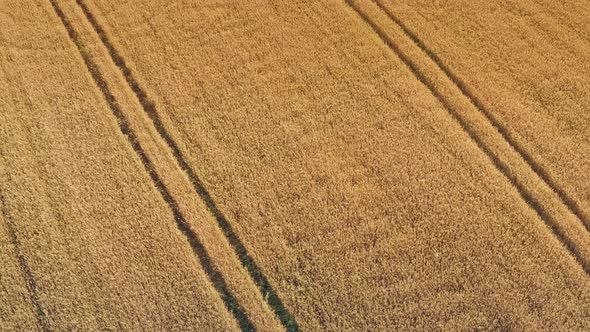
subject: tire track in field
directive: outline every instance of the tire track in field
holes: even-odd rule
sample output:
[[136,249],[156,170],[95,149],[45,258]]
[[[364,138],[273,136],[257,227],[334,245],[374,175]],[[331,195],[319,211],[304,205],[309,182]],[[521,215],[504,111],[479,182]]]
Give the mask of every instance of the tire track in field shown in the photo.
[[47,315],[39,299],[36,282],[28,263],[21,250],[22,247],[16,231],[16,226],[9,212],[5,197],[1,192],[0,195],[0,203],[3,216],[4,215],[11,242],[14,247],[15,251],[25,282],[30,299],[34,306],[38,325],[43,332],[52,332]]
[[561,188],[557,185],[543,168],[525,148],[516,140],[507,127],[502,124],[483,104],[481,101],[465,83],[456,75],[452,71],[440,58],[437,54],[433,51],[411,30],[395,15],[378,0],[370,0],[374,3],[412,40],[416,46],[420,48],[436,64],[470,101],[484,116],[493,127],[501,134],[503,139],[510,144],[513,148],[539,177],[549,187],[557,194],[567,208],[581,220],[584,225],[586,230],[590,232],[590,219],[585,214],[577,203]]
[[194,188],[215,218],[221,229],[236,253],[241,263],[246,269],[266,301],[287,331],[299,331],[300,329],[295,319],[289,312],[265,276],[233,229],[232,225],[218,207],[200,178],[189,165],[175,141],[166,130],[161,120],[155,105],[148,97],[146,92],[137,81],[123,58],[115,48],[89,8],[83,0],[75,0],[82,10],[109,53],[113,61],[121,71],[131,89],[138,99],[143,109],[152,121],[159,134],[167,144],[180,167],[188,176]]
[[[508,165],[499,158],[485,143],[470,126],[468,122],[463,118],[455,108],[435,86],[409,57],[404,54],[381,27],[377,24],[361,9],[357,6],[353,0],[345,0],[346,4],[375,32],[385,45],[389,47],[393,52],[405,65],[412,73],[432,94],[444,107],[450,115],[468,135],[481,151],[484,152],[501,174],[507,178],[528,206],[535,211],[538,216],[548,227],[554,235],[567,249],[585,273],[590,277],[590,263],[578,249],[576,244],[570,240],[566,233],[559,227],[560,223],[545,210],[542,205],[517,178],[510,170]],[[460,86],[457,87],[462,91],[465,91]]]
[[193,251],[197,257],[206,274],[219,294],[225,306],[232,314],[238,323],[242,331],[255,331],[254,326],[237,300],[229,290],[221,273],[214,267],[206,249],[180,211],[176,202],[158,175],[151,161],[140,144],[135,133],[131,130],[127,120],[110,90],[105,80],[91,57],[85,50],[76,31],[55,0],[48,0],[67,31],[68,35],[77,48],[90,74],[102,93],[110,109],[117,119],[121,132],[125,135],[157,189],[172,212],[178,228],[187,239]]

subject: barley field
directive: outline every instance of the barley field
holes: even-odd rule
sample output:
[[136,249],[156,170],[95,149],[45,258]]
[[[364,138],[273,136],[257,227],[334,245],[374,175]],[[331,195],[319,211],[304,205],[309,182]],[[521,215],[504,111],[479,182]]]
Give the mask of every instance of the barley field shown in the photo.
[[589,331],[590,323],[590,4],[581,0],[466,1],[386,0],[266,1],[58,0],[0,0],[0,331]]

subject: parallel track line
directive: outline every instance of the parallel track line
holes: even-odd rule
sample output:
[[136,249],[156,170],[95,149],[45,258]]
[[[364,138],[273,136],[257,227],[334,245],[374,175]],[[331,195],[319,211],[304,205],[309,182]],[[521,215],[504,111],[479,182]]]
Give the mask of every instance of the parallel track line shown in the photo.
[[544,169],[524,147],[513,137],[508,128],[501,123],[483,104],[480,99],[476,97],[469,87],[456,75],[452,71],[440,58],[437,54],[433,51],[412,31],[395,15],[379,1],[371,0],[411,39],[414,44],[422,50],[436,64],[470,101],[475,107],[502,136],[502,137],[521,157],[546,185],[556,193],[563,203],[584,225],[586,230],[590,232],[590,221],[579,206],[567,193],[555,183]]
[[69,37],[76,46],[89,72],[102,93],[110,109],[117,119],[121,132],[126,136],[128,141],[140,159],[142,164],[149,175],[154,185],[170,208],[176,222],[178,228],[188,240],[203,269],[218,292],[226,307],[232,314],[238,323],[242,331],[255,331],[254,326],[235,297],[230,292],[222,275],[213,265],[205,247],[203,245],[197,235],[191,228],[178,207],[176,202],[158,175],[153,164],[138,141],[136,134],[132,131],[125,116],[121,110],[114,96],[110,91],[106,82],[90,55],[85,51],[83,46],[77,33],[55,0],[49,0],[68,33]]
[[181,169],[187,174],[193,186],[212,214],[239,258],[241,263],[246,269],[257,286],[263,297],[279,319],[287,331],[299,331],[299,326],[270,284],[267,278],[255,262],[223,213],[219,209],[201,180],[190,166],[183,155],[178,146],[163,125],[155,105],[148,97],[146,92],[137,81],[123,58],[113,45],[109,38],[88,7],[82,0],[75,1],[82,10],[105,46],[114,62],[121,71],[131,89],[135,94],[144,110],[151,120],[158,133],[167,144]]
[[427,78],[421,71],[400,49],[377,24],[372,21],[352,0],[345,0],[346,4],[363,19],[378,36],[406,66],[413,74],[432,94],[444,107],[451,116],[468,135],[481,151],[484,152],[501,174],[505,176],[530,208],[534,210],[539,217],[548,227],[554,235],[568,250],[585,273],[590,276],[590,266],[586,266],[584,258],[580,254],[576,247],[557,226],[558,222],[543,209],[540,203],[516,178],[508,169],[508,166],[492,152],[477,134],[459,114],[454,108]]

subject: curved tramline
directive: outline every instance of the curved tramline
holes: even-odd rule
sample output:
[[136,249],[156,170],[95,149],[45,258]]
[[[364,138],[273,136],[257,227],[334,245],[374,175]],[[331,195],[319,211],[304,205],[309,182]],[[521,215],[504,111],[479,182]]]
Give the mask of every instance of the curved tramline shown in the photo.
[[[5,224],[6,234],[3,226],[3,231],[0,235],[0,239],[3,243],[3,247],[7,247],[12,246],[16,257],[15,261],[10,262],[11,251],[7,250],[3,251],[2,258],[4,273],[10,275],[11,269],[18,260],[19,272],[12,277],[16,280],[22,280],[26,286],[29,301],[22,301],[25,303],[7,303],[12,306],[10,313],[6,312],[2,313],[3,321],[2,327],[11,328],[24,328],[32,322],[32,317],[19,317],[15,314],[22,310],[26,312],[28,306],[34,308],[37,325],[41,331],[51,331],[48,321],[46,312],[39,300],[35,279],[32,273],[26,258],[22,253],[21,244],[17,234],[16,226],[7,208],[6,199],[0,191],[0,205],[2,218]],[[13,299],[17,297],[13,294],[4,294],[6,299]],[[7,280],[2,280],[3,284],[10,282]],[[16,318],[12,323],[11,318]],[[20,327],[16,324],[22,324]],[[32,328],[31,325],[26,328]],[[12,262],[14,265],[10,266]]]

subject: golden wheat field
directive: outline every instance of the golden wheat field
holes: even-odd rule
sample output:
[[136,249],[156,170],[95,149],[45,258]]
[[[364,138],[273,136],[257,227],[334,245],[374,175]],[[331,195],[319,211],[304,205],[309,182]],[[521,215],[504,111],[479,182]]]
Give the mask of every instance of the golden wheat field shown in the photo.
[[590,3],[583,0],[468,1],[464,0],[264,0],[127,0],[0,0],[0,331],[590,331]]

